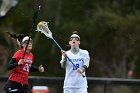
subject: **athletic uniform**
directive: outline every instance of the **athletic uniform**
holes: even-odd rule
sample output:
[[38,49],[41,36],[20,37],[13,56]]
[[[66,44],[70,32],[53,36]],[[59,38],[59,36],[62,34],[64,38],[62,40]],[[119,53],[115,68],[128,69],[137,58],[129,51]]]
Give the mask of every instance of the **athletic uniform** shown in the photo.
[[[67,59],[66,62],[66,68],[65,77],[64,84],[63,89],[64,87],[64,93],[87,93],[87,86],[88,88],[87,84],[87,80],[86,77],[81,77],[83,76],[79,73],[77,71],[71,62]],[[77,54],[74,54],[70,51],[72,50],[68,50],[66,53],[69,58],[78,68],[82,68],[85,62],[84,61],[88,59],[89,61],[90,57],[89,59],[89,54],[87,50],[83,50],[81,48]],[[62,54],[62,58],[60,62],[60,63],[63,62],[63,57],[64,57]],[[85,71],[83,74],[85,75]]]
[[9,76],[8,81],[5,87],[6,92],[7,91],[6,93],[12,92],[13,93],[12,91],[19,91],[17,92],[13,92],[16,93],[28,93],[29,89],[28,84],[28,77],[29,71],[38,71],[38,68],[32,65],[33,63],[33,54],[31,53],[26,53],[24,57],[24,61],[22,65],[20,66],[18,66],[19,59],[20,60],[23,56],[24,52],[23,48],[22,50],[18,50],[13,56],[8,65],[8,70],[11,70],[12,69],[11,75]]

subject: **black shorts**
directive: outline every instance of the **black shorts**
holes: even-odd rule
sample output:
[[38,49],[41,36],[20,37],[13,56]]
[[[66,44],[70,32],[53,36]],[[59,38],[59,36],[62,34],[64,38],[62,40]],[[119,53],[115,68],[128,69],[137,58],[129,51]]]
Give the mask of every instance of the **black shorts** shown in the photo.
[[4,88],[4,91],[6,91],[6,93],[30,93],[30,90],[28,84],[22,84],[18,82],[8,80]]

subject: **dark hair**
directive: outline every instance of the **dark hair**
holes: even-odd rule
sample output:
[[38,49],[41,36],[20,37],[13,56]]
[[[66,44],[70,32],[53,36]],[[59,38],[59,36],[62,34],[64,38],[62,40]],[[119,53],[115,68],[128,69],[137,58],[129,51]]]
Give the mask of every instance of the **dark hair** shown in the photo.
[[20,44],[18,45],[22,48],[23,48],[21,42],[22,44],[22,39],[27,35],[22,34],[18,34],[7,32],[7,33],[10,37],[16,39]]

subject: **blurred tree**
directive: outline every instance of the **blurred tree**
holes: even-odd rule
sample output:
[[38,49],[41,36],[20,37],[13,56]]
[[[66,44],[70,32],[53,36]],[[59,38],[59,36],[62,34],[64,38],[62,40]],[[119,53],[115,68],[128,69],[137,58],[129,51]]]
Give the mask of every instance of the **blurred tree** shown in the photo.
[[[100,0],[73,0],[69,1],[63,0],[39,0],[41,1],[33,0],[35,1],[29,0],[21,0],[18,5],[17,8],[13,9],[9,12],[7,16],[0,20],[0,28],[6,28],[0,30],[4,32],[6,31],[10,31],[18,33],[23,33],[29,35],[33,23],[32,19],[33,13],[38,5],[41,4],[42,8],[38,16],[37,22],[42,20],[50,22],[49,27],[52,32],[54,37],[63,48],[67,50],[69,48],[66,46],[68,43],[69,37],[74,30],[78,30],[81,37],[81,47],[88,50],[90,53],[91,58],[90,67],[87,71],[87,76],[91,76],[114,77],[118,77],[127,78],[128,70],[133,70],[136,78],[140,77],[139,70],[139,60],[140,53],[139,49],[140,43],[140,36],[139,38],[140,32],[140,6],[139,8],[140,0],[104,0],[106,1]],[[34,31],[32,37],[34,41],[33,51],[35,58],[36,62],[34,63],[38,64],[42,63],[46,68],[46,72],[41,75],[50,76],[64,76],[64,70],[62,70],[59,63],[61,55],[59,50],[52,41],[43,35],[35,32]],[[13,51],[17,49],[17,46],[12,47],[11,44],[2,44],[7,40],[11,41],[10,39],[2,38],[1,44],[3,45],[5,49],[13,50],[12,52],[8,53],[8,57],[12,55]],[[30,75],[40,75],[39,73],[33,73]],[[10,42],[13,43],[16,45],[16,42]],[[1,34],[2,37],[5,35]]]

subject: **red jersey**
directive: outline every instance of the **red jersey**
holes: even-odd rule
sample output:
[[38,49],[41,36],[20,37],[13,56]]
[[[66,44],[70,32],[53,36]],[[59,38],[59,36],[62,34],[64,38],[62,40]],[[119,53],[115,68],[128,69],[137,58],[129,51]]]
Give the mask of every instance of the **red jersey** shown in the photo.
[[[23,84],[28,84],[28,76],[30,68],[33,62],[33,54],[31,53],[26,53],[24,57],[24,61],[22,65],[23,66],[18,66],[13,69],[11,74],[9,78],[9,80],[15,81],[20,83]],[[19,61],[23,56],[24,52],[23,48],[22,50],[18,50],[13,56],[14,57],[11,57],[16,59],[16,62],[20,62]]]

